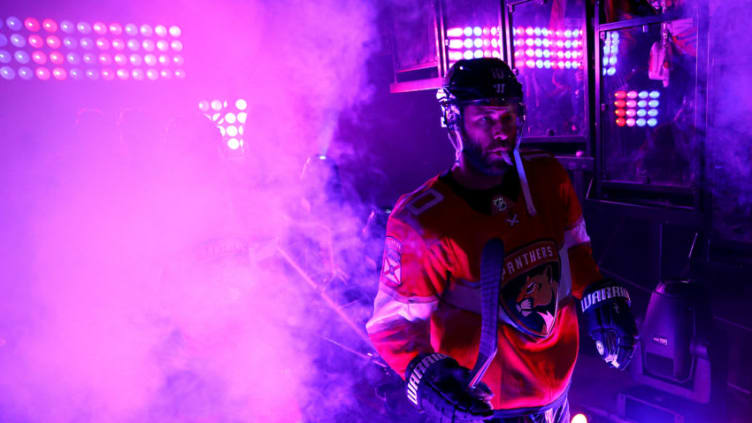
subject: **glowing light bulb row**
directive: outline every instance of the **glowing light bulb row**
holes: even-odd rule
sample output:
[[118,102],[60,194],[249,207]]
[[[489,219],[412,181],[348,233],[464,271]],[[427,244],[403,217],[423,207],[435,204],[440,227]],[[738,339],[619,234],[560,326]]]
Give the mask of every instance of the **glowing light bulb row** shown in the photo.
[[460,27],[450,28],[446,33],[447,38],[448,56],[450,64],[462,59],[467,59],[487,57],[501,57],[501,45],[499,40],[500,32],[499,27],[482,27],[478,26],[472,27],[469,26],[465,27]]
[[50,18],[39,20],[33,17],[27,17],[23,21],[15,16],[11,16],[4,19],[0,19],[0,30],[4,25],[11,31],[19,31],[26,30],[33,33],[56,33],[59,31],[62,33],[72,34],[74,33],[107,35],[105,34],[119,35],[124,34],[132,36],[140,35],[146,37],[171,37],[176,38],[181,36],[182,30],[179,26],[175,25],[169,26],[161,24],[153,26],[146,24],[137,25],[132,23],[123,24],[115,22],[107,24],[100,21],[90,23],[85,21],[80,21],[74,24],[72,20],[63,20],[59,22]]
[[99,37],[95,39],[87,37],[78,38],[65,36],[62,39],[55,35],[49,35],[45,37],[36,34],[32,34],[27,37],[17,34],[11,34],[9,37],[4,34],[0,33],[0,48],[11,46],[18,48],[23,48],[28,46],[37,49],[50,49],[54,50],[63,48],[72,50],[79,48],[86,50],[91,50],[95,48],[102,50],[115,50],[122,51],[127,49],[135,52],[141,49],[148,51],[159,51],[163,52],[172,51],[178,52],[183,50],[183,43],[179,40],[174,40],[170,41],[162,39],[155,41],[151,39],[145,39],[140,41],[134,38],[129,39],[115,38],[111,40],[104,37]]
[[199,110],[208,118],[216,124],[223,138],[223,141],[228,148],[232,150],[237,150],[243,147],[244,143],[243,139],[244,127],[248,117],[247,110],[247,102],[243,99],[238,99],[233,102],[225,100],[213,99],[215,100],[203,100],[199,101],[198,106]]
[[612,76],[616,74],[616,69],[619,41],[619,32],[607,32],[606,35],[603,46],[602,63],[602,74],[605,76]]
[[76,68],[67,69],[60,67],[51,68],[40,66],[33,69],[26,66],[22,66],[17,69],[12,68],[9,66],[4,66],[0,68],[0,77],[6,80],[12,80],[17,77],[23,80],[31,80],[35,78],[39,80],[46,81],[51,79],[58,80],[64,80],[68,79],[77,80],[104,80],[109,81],[117,79],[122,80],[149,80],[154,81],[160,79],[183,79],[187,76],[182,69],[175,70],[165,69],[160,70],[152,68],[142,69],[143,68],[127,69],[122,68],[116,69],[106,68],[100,69],[90,68],[86,69]]
[[143,56],[136,54],[129,55],[120,53],[113,55],[106,53],[87,53],[81,54],[74,52],[70,52],[66,54],[56,51],[54,51],[48,54],[39,50],[34,51],[30,54],[22,50],[18,50],[12,56],[8,51],[0,50],[0,64],[9,64],[15,60],[18,64],[24,65],[30,62],[40,65],[45,65],[48,61],[53,64],[60,65],[76,65],[83,63],[90,65],[98,64],[107,65],[114,63],[120,66],[132,65],[133,66],[140,66],[145,63],[148,66],[168,66],[172,65],[177,66],[183,66],[185,62],[184,58],[178,54],[174,56],[147,54]]
[[525,36],[532,37],[532,36],[539,37],[543,36],[544,37],[571,38],[579,38],[584,36],[584,31],[577,29],[551,29],[543,27],[516,27],[512,29],[514,38]]
[[515,27],[513,32],[515,51],[515,67],[520,68],[543,69],[578,69],[582,67],[584,41],[582,39],[584,32],[578,29],[552,29],[541,27]]

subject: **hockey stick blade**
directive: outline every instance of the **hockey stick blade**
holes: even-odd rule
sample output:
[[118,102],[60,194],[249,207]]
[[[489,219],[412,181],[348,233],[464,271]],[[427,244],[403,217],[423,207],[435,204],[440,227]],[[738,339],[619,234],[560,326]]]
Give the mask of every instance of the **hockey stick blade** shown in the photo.
[[480,280],[481,298],[481,310],[482,322],[479,351],[475,364],[471,373],[470,388],[475,388],[486,372],[497,352],[498,330],[498,310],[499,292],[502,276],[504,257],[504,244],[499,238],[493,238],[487,242],[482,251]]

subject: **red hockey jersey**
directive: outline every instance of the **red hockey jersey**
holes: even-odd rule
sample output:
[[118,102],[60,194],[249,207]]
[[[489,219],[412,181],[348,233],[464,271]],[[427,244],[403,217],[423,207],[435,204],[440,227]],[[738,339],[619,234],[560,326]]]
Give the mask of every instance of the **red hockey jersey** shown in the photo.
[[497,237],[503,240],[505,247],[504,273],[500,287],[498,353],[483,379],[493,392],[492,404],[497,410],[545,406],[560,398],[568,388],[578,351],[578,329],[575,303],[587,285],[602,278],[593,259],[579,202],[566,172],[556,159],[546,152],[522,153],[536,215],[532,217],[526,208],[516,172],[510,172],[500,187],[483,191],[467,190],[454,181],[449,173],[432,178],[417,190],[400,198],[388,221],[383,264],[373,314],[367,325],[369,336],[376,349],[392,368],[404,377],[407,365],[418,353],[439,352],[455,358],[463,367],[472,368],[477,356],[481,328],[479,279],[481,250],[488,240]]

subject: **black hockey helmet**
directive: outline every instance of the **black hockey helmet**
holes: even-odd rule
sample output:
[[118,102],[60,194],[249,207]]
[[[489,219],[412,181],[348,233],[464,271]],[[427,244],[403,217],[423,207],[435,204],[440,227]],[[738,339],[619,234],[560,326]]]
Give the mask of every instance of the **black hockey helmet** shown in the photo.
[[437,93],[437,97],[442,109],[442,124],[452,129],[461,119],[461,107],[468,104],[503,105],[513,104],[521,107],[517,114],[524,119],[524,111],[522,85],[518,81],[514,73],[505,62],[497,58],[461,59],[451,67],[445,78],[442,86]]

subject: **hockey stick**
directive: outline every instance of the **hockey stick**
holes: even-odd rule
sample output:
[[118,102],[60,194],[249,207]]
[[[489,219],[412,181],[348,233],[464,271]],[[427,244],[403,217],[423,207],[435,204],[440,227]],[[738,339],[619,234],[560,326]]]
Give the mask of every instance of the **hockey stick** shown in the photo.
[[493,238],[487,242],[482,251],[480,280],[481,298],[481,311],[482,321],[480,343],[477,359],[472,371],[469,387],[474,389],[481,380],[491,363],[497,352],[498,330],[498,311],[499,291],[501,282],[504,259],[504,244],[499,238]]

